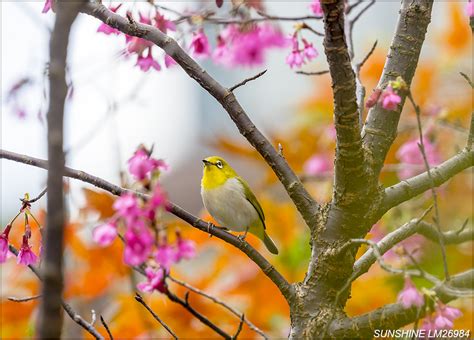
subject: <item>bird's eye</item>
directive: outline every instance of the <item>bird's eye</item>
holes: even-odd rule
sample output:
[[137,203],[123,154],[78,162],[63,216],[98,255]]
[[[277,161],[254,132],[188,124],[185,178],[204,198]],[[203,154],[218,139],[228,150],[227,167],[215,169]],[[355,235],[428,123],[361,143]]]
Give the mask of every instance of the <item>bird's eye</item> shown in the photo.
[[216,166],[220,169],[224,168],[223,167],[223,165],[221,161],[217,161],[216,164]]

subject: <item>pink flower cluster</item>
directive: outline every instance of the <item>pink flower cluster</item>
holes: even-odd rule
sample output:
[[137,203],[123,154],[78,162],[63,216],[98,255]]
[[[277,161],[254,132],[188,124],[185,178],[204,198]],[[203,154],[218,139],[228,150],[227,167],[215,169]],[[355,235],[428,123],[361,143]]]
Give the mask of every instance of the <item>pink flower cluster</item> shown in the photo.
[[[125,51],[127,55],[136,55],[137,59],[136,64],[142,71],[146,72],[152,69],[159,71],[161,70],[161,65],[153,56],[152,50],[154,45],[150,41],[137,37],[125,35],[126,48]],[[165,34],[168,30],[175,31],[176,27],[173,21],[167,19],[155,9],[152,15],[147,16],[139,12],[139,21],[144,24],[155,26]],[[98,27],[97,32],[103,33],[107,35],[119,35],[122,33],[114,28],[104,23],[103,23]],[[168,68],[175,65],[175,61],[167,55],[164,58],[164,65]],[[113,12],[117,12],[123,4],[117,6],[108,8]]]
[[286,58],[286,63],[292,68],[299,68],[308,62],[309,62],[318,56],[319,54],[313,46],[313,44],[302,38],[303,47],[301,49],[298,37],[298,30],[292,37],[291,41],[292,43],[292,50]]
[[[29,240],[31,237],[31,229],[27,223],[25,226],[25,232],[22,238],[22,244],[17,257],[17,263],[25,265],[31,265],[36,263],[38,258],[31,249],[31,247],[29,244]],[[12,225],[8,224],[0,236],[0,263],[4,263],[8,258],[9,245],[9,240],[8,240]]]
[[439,301],[436,306],[435,313],[426,317],[423,322],[421,328],[427,331],[441,330],[446,329],[453,329],[453,321],[458,318],[462,316],[461,310],[443,304]]
[[182,238],[180,233],[176,231],[176,242],[172,244],[168,242],[166,237],[162,237],[157,243],[157,235],[162,232],[156,224],[156,212],[160,209],[166,209],[167,203],[166,195],[159,185],[152,180],[159,175],[161,169],[166,169],[167,165],[161,160],[155,159],[150,156],[150,152],[141,146],[128,161],[128,169],[131,175],[145,188],[153,188],[150,196],[141,196],[130,193],[124,193],[112,204],[116,214],[108,221],[93,230],[93,240],[101,246],[108,246],[114,241],[118,234],[118,226],[124,226],[124,238],[125,243],[124,262],[132,266],[141,265],[151,258],[160,266],[160,270],[147,269],[148,285],[141,285],[141,289],[145,291],[151,287],[160,291],[165,287],[160,285],[172,265],[184,259],[190,259],[195,256],[195,246],[194,242]]
[[[405,179],[416,175],[424,171],[424,159],[419,147],[420,140],[417,137],[404,143],[398,150],[396,154],[397,159],[402,163],[408,165],[408,166],[398,171],[398,175],[400,179]],[[440,156],[434,144],[425,136],[423,136],[423,140],[424,148],[427,160],[430,165],[436,165],[440,163]]]
[[[435,308],[435,312],[424,319],[421,329],[428,331],[433,330],[452,329],[454,320],[462,316],[462,314],[459,309],[454,308],[438,302]],[[403,289],[398,296],[398,301],[406,309],[414,307],[421,308],[425,303],[423,295],[418,291],[409,277],[405,278],[405,284]]]
[[226,67],[245,66],[249,67],[262,65],[265,60],[265,53],[268,49],[285,47],[288,42],[281,32],[272,25],[267,23],[263,24],[255,25],[244,29],[234,24],[227,25],[219,34],[217,38],[217,45],[212,53],[207,36],[201,31],[195,34],[191,42],[190,49],[193,55],[199,58],[207,57],[211,57],[215,63]]

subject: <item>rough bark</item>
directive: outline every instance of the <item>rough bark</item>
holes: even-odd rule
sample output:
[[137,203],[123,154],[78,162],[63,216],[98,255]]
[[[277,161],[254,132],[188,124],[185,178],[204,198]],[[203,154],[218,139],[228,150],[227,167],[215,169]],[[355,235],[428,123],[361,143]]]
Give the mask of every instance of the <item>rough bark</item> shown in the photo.
[[[428,25],[430,23],[433,0],[403,0],[396,30],[378,87],[384,88],[390,80],[394,80],[400,75],[409,86],[411,84],[418,62]],[[397,135],[397,129],[406,94],[402,94],[402,101],[397,111],[390,111],[383,109],[382,105],[377,105],[369,111],[367,119],[362,133],[363,137],[364,145],[370,152],[369,160],[372,168],[375,174],[379,174],[388,151]],[[372,179],[377,180],[377,175]]]
[[48,191],[47,202],[47,212],[44,245],[44,258],[41,271],[43,279],[42,296],[39,315],[38,334],[41,339],[60,338],[62,326],[62,315],[63,265],[63,242],[64,234],[63,229],[65,221],[62,174],[64,167],[63,136],[63,122],[65,101],[67,94],[67,86],[65,78],[67,51],[70,30],[82,4],[80,1],[68,3],[60,2],[56,4],[56,19],[50,42],[50,55],[49,76],[50,102],[47,116],[48,138],[48,150],[49,164],[47,180]]

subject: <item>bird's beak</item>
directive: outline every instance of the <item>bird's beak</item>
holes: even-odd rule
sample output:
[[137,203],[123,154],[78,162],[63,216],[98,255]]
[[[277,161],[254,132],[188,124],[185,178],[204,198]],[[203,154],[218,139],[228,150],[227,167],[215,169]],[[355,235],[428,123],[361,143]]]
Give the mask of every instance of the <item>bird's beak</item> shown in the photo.
[[210,165],[211,165],[213,164],[209,161],[205,159],[203,159],[202,162],[203,162],[205,166]]

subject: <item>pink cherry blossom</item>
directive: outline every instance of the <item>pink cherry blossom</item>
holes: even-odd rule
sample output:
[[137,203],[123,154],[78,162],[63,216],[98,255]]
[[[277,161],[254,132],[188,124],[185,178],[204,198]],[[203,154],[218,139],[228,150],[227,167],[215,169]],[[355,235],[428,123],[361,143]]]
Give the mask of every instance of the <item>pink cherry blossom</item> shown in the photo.
[[473,4],[472,0],[469,0],[467,4],[466,5],[466,13],[469,17],[473,17],[474,15],[474,2]]
[[175,248],[170,245],[167,243],[163,243],[162,245],[158,246],[158,247],[155,254],[155,260],[168,272],[172,264],[176,263],[178,260],[178,255]]
[[460,310],[456,308],[451,307],[443,304],[439,304],[439,311],[446,317],[451,320],[454,320],[462,316],[462,314]]
[[154,241],[153,236],[147,228],[143,226],[144,227],[138,228],[129,228],[124,236],[126,245],[124,253],[124,262],[132,266],[136,265],[140,265],[147,260],[150,254],[152,245]]
[[93,240],[97,243],[102,246],[107,246],[111,244],[116,237],[117,235],[117,229],[115,223],[111,222],[100,225],[93,230]]
[[176,26],[174,22],[165,18],[163,15],[158,12],[157,12],[155,16],[155,26],[161,31],[166,34],[168,30],[172,31],[176,31]]
[[138,180],[142,180],[146,178],[152,171],[161,169],[165,170],[169,167],[164,161],[152,158],[146,150],[140,147],[128,161],[128,169],[130,173],[134,178]]
[[304,39],[303,40],[304,47],[303,52],[303,54],[307,61],[310,61],[318,56],[319,54],[315,48],[314,49],[313,44],[308,42]]
[[431,331],[437,330],[437,326],[436,326],[434,318],[431,316],[427,316],[423,321],[421,326],[420,329],[422,329],[428,332]]
[[332,166],[332,165],[328,158],[324,156],[318,155],[314,155],[311,157],[304,163],[303,168],[304,173],[311,176],[320,175],[325,173],[331,170]]
[[304,56],[301,52],[299,48],[299,44],[298,40],[296,36],[293,36],[292,41],[293,46],[292,51],[287,57],[286,59],[286,63],[291,67],[289,68],[300,68],[304,63]]
[[138,56],[136,66],[138,66],[142,71],[146,72],[151,68],[155,69],[155,70],[160,72],[161,68],[160,64],[156,61],[154,59],[152,55],[151,48],[147,50],[149,51],[147,56],[145,58],[141,55]]
[[28,237],[24,234],[22,245],[18,254],[17,262],[18,264],[29,265],[35,264],[37,261],[37,257],[33,252],[31,249],[30,245],[28,243]]
[[387,87],[382,93],[379,99],[381,103],[383,108],[387,110],[392,110],[390,111],[396,110],[398,106],[401,102],[401,97],[395,92],[394,91],[391,86],[387,86]]
[[151,292],[154,290],[156,290],[163,293],[166,292],[165,274],[163,269],[159,268],[160,269],[154,269],[147,267],[145,271],[147,277],[147,281],[139,283],[137,286],[138,289],[143,292]]
[[150,220],[154,220],[155,218],[155,212],[159,207],[166,208],[167,200],[166,194],[162,188],[158,185],[156,185],[154,189],[151,197],[148,201],[146,206],[144,210],[144,216],[145,216]]
[[[423,156],[420,150],[418,145],[420,141],[417,137],[404,143],[399,149],[396,154],[397,159],[402,163],[415,166],[420,166],[419,168],[413,167],[406,167],[402,169],[398,172],[398,176],[402,179],[408,178],[420,173],[424,170],[424,163]],[[440,163],[440,157],[438,152],[434,144],[424,135],[423,141],[425,152],[428,162],[430,165],[436,165]]]
[[99,33],[103,33],[107,35],[113,34],[118,35],[121,33],[120,31],[104,23],[103,23],[98,27],[97,32]]
[[8,253],[8,241],[9,233],[11,229],[11,225],[9,224],[8,224],[0,236],[0,263],[4,263],[7,259]]
[[310,8],[313,13],[317,16],[322,16],[323,14],[322,6],[321,5],[320,0],[313,0],[311,4],[310,3]]
[[196,246],[194,242],[193,241],[184,239],[180,237],[178,237],[177,246],[177,261],[179,261],[183,259],[191,259],[195,257],[196,251]]
[[434,324],[437,330],[438,329],[451,329],[453,326],[453,322],[448,318],[441,314],[439,314],[434,317]]
[[419,308],[423,306],[424,302],[423,295],[420,294],[409,277],[406,277],[404,286],[403,290],[399,293],[397,298],[398,302],[402,304],[404,308],[408,309],[414,306]]
[[380,88],[376,88],[369,97],[366,102],[366,107],[369,108],[370,108],[376,105],[382,93],[382,91]]
[[117,212],[118,216],[122,217],[129,221],[135,220],[140,214],[140,209],[138,205],[138,200],[133,194],[129,193],[125,193],[116,200],[113,205],[114,210]]
[[204,58],[209,57],[211,53],[210,46],[208,39],[204,32],[202,30],[197,33],[195,33],[191,41],[190,48],[192,54],[196,57],[200,58]]
[[42,10],[42,13],[47,13],[52,7],[52,1],[54,0],[46,0],[44,4],[44,6]]
[[127,53],[132,54],[134,53],[140,55],[145,51],[145,49],[153,47],[153,43],[144,39],[136,37],[134,37],[126,35],[126,40],[127,44],[126,51]]

